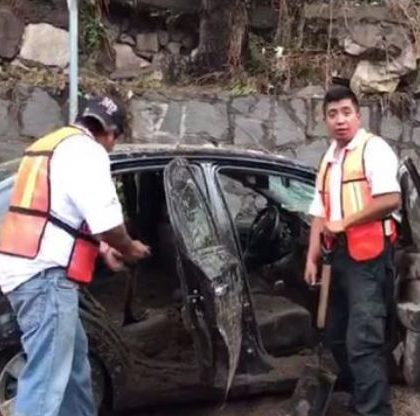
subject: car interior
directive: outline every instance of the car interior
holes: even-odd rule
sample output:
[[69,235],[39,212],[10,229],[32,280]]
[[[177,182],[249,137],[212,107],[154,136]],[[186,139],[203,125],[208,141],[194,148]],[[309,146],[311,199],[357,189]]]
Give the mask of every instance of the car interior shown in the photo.
[[[315,296],[308,289],[303,280],[303,269],[309,228],[305,213],[313,191],[313,187],[296,180],[263,173],[233,169],[223,169],[218,172],[217,177],[228,210],[233,221],[242,251],[241,255],[247,271],[257,321],[265,349],[273,356],[284,356],[298,352],[311,345],[312,324]],[[162,170],[143,170],[136,172],[121,174],[115,178],[118,193],[122,202],[127,227],[133,238],[138,238],[152,247],[152,257],[120,273],[111,273],[101,264],[98,270],[98,275],[90,289],[92,293],[106,308],[113,322],[122,329],[134,351],[151,358],[162,360],[193,363],[195,359],[192,340],[183,321],[183,300],[177,268],[176,247],[172,228],[167,211]],[[161,335],[164,330],[166,335],[163,343]]]

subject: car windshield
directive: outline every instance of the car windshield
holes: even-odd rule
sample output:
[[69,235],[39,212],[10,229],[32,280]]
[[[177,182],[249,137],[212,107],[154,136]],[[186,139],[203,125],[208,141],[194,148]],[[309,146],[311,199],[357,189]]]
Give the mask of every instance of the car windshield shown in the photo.
[[20,161],[21,160],[17,159],[0,164],[0,227],[9,206],[14,179],[16,173],[18,169]]
[[314,186],[297,180],[278,176],[269,176],[269,189],[271,193],[282,205],[286,210],[304,213],[308,213],[310,205],[314,196],[315,191]]

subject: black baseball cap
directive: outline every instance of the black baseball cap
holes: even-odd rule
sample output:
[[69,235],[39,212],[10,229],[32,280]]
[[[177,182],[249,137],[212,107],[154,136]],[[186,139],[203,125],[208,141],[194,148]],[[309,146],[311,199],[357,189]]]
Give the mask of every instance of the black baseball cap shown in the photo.
[[100,97],[88,99],[84,108],[79,115],[78,119],[93,118],[98,121],[106,132],[114,132],[116,137],[122,134],[124,130],[125,113],[122,105],[112,98],[106,96],[104,97]]

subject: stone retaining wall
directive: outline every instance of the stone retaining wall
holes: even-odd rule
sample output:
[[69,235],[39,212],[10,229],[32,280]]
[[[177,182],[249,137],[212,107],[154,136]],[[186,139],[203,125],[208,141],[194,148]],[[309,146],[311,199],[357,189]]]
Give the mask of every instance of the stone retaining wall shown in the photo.
[[[128,105],[130,132],[126,140],[130,142],[160,143],[229,144],[277,152],[315,166],[328,144],[328,140],[322,116],[322,93],[316,94],[317,88],[308,88],[292,97],[266,96],[249,96],[233,97],[226,94],[214,95],[165,95],[154,92],[132,97]],[[19,86],[0,99],[0,160],[4,161],[21,154],[22,150],[34,139],[65,123],[67,107],[61,97],[54,97],[43,89]],[[389,111],[383,113],[379,102],[363,102],[361,110],[364,126],[385,137],[401,157],[409,155],[419,161],[420,152],[420,102],[413,103],[412,115],[403,119]]]

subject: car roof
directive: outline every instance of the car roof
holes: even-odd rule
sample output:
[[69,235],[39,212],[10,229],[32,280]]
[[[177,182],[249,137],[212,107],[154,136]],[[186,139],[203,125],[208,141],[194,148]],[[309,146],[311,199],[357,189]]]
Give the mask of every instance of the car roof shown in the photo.
[[111,154],[111,159],[114,163],[118,162],[131,161],[139,159],[165,159],[169,160],[175,157],[184,157],[188,159],[195,159],[199,158],[213,160],[229,160],[236,161],[240,160],[248,162],[274,164],[297,169],[311,174],[315,174],[315,169],[298,161],[299,160],[289,158],[283,155],[265,150],[246,149],[230,145],[218,145],[218,146],[207,144],[203,145],[177,144],[155,144],[140,143],[136,144],[118,144]]

